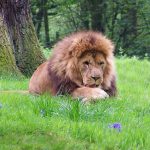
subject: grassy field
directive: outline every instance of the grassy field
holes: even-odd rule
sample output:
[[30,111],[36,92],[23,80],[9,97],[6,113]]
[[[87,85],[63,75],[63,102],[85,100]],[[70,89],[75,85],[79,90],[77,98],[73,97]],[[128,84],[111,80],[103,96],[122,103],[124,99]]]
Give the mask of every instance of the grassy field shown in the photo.
[[[113,99],[109,99],[88,105],[84,105],[80,102],[71,100],[71,98],[66,96],[62,97],[52,97],[45,95],[38,97],[26,94],[16,94],[11,90],[23,90],[28,88],[28,79],[4,78],[0,78],[0,150],[74,150],[83,150],[87,149],[96,150],[149,150],[150,148],[150,62],[145,60],[141,61],[134,59],[117,59],[118,84],[118,97]],[[120,133],[116,128],[111,127],[113,123],[118,123],[121,125],[121,129]],[[11,92],[1,92],[4,90],[8,90]]]

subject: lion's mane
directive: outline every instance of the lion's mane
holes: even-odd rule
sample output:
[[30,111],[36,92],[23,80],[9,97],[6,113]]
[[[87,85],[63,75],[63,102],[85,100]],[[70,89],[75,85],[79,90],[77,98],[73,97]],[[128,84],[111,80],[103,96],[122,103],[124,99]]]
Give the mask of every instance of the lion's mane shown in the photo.
[[66,94],[66,93],[70,94],[76,88],[81,86],[81,83],[77,81],[79,81],[79,73],[76,65],[79,57],[85,52],[91,50],[95,50],[100,52],[103,53],[106,59],[107,64],[105,69],[104,72],[103,78],[104,78],[101,88],[107,92],[110,96],[115,96],[116,94],[116,76],[114,64],[114,56],[113,54],[114,50],[114,46],[112,42],[107,38],[105,36],[98,32],[89,31],[87,32],[82,32],[74,33],[71,35],[65,38],[56,44],[54,48],[52,53],[52,57],[49,60],[48,70],[49,72],[49,76],[52,83],[52,90],[54,95],[57,94]]

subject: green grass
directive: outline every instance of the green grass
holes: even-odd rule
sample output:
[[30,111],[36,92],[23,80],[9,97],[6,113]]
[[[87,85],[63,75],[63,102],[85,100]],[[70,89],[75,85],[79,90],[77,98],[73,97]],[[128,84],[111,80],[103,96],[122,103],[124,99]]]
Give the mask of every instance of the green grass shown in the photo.
[[[117,59],[118,83],[118,97],[113,99],[109,99],[88,105],[84,105],[80,102],[71,100],[70,96],[56,97],[50,97],[49,95],[45,95],[37,97],[26,94],[17,94],[12,92],[8,93],[0,92],[0,103],[2,106],[0,109],[0,149],[3,150],[59,150],[63,149],[66,150],[83,150],[87,149],[98,150],[120,150],[150,150],[150,141],[149,143],[150,135],[150,64],[147,60],[139,61],[135,59]],[[28,85],[28,79],[3,78],[0,79],[0,90],[14,90],[27,89]],[[114,129],[109,127],[109,125],[116,122],[121,123],[122,127],[121,133]]]

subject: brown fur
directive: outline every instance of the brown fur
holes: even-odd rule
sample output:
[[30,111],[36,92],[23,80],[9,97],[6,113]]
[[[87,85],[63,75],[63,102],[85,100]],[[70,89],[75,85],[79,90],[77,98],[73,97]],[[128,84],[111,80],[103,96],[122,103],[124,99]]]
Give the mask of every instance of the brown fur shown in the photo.
[[[99,58],[103,56],[105,60],[105,68],[99,73],[103,79],[101,84],[99,88],[103,89],[103,90],[109,94],[109,96],[115,96],[116,94],[116,78],[114,64],[114,57],[113,55],[114,47],[111,41],[101,34],[101,33],[89,31],[87,32],[79,32],[71,35],[65,38],[61,41],[56,44],[53,51],[52,56],[49,60],[40,66],[38,68],[34,73],[30,81],[29,87],[29,91],[32,93],[37,93],[41,94],[47,92],[49,92],[54,95],[59,94],[70,94],[75,95],[72,93],[81,93],[83,90],[85,94],[93,88],[87,87],[85,87],[80,70],[80,66],[79,63],[82,58],[87,53],[91,53],[93,57],[95,62],[93,63],[96,63],[96,57],[99,52]],[[76,90],[81,88],[80,92],[75,92],[80,90]],[[79,96],[83,94],[81,94],[74,94]],[[97,71],[98,66],[96,66]],[[95,70],[94,73],[96,72]]]

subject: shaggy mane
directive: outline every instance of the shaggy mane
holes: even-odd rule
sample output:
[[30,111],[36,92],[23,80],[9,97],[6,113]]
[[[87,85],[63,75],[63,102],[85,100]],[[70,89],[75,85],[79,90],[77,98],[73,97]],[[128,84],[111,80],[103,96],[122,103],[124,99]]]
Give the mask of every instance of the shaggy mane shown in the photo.
[[112,42],[103,35],[101,33],[97,32],[87,31],[89,32],[81,32],[75,33],[65,38],[56,44],[53,50],[52,55],[52,56],[49,61],[49,65],[48,69],[52,83],[53,91],[54,94],[59,94],[70,93],[75,89],[82,86],[82,84],[80,80],[79,81],[78,69],[76,65],[80,56],[87,51],[98,51],[104,54],[107,63],[106,68],[104,72],[104,80],[102,84],[102,89],[104,89],[110,96],[114,96],[116,93],[116,77],[114,63],[114,55],[113,57],[114,46]]

